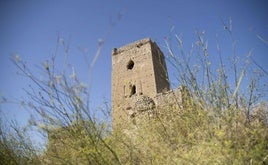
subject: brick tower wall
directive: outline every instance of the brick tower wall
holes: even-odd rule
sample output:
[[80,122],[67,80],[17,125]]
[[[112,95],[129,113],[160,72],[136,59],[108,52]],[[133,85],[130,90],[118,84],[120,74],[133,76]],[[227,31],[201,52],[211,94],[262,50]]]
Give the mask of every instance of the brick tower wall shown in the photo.
[[122,109],[121,105],[125,104],[126,101],[133,100],[127,98],[135,97],[139,95],[149,96],[147,97],[153,98],[159,93],[164,91],[169,90],[169,84],[166,66],[163,54],[156,44],[147,38],[147,39],[140,40],[127,45],[117,49],[115,48],[112,53],[112,106],[113,110],[112,113],[113,125],[127,120],[127,113],[125,109]]

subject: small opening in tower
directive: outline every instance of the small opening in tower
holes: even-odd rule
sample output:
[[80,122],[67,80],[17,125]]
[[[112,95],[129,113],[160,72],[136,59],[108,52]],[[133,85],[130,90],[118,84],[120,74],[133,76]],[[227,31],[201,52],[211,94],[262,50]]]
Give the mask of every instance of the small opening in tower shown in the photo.
[[135,94],[136,94],[136,86],[134,84],[131,88],[131,91],[130,96],[131,96]]
[[134,66],[134,62],[131,60],[130,60],[127,65],[127,69],[130,70],[132,70]]

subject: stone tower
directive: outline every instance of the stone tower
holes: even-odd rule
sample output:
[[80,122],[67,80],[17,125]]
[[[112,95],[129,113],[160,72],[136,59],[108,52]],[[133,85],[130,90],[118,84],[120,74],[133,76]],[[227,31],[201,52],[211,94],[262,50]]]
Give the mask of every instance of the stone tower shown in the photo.
[[163,54],[155,42],[153,42],[147,38],[132,43],[124,46],[120,48],[114,48],[112,54],[112,117],[113,127],[119,124],[124,124],[134,114],[129,112],[134,108],[141,107],[138,102],[141,100],[143,100],[152,106],[154,106],[154,102],[153,98],[158,94],[169,90],[170,87],[165,60]]

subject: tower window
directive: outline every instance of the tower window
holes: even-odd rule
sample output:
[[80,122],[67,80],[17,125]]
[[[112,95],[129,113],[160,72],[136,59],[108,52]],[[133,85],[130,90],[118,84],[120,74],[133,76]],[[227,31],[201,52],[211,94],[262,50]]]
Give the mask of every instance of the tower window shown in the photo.
[[131,88],[131,91],[130,96],[131,96],[135,94],[136,94],[136,86],[134,84]]
[[134,66],[134,62],[131,60],[130,60],[127,65],[127,69],[130,70],[132,70]]

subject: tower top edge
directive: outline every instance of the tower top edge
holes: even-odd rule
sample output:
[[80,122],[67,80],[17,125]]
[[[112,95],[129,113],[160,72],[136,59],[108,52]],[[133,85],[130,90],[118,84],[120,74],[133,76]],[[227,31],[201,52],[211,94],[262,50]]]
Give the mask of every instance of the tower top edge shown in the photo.
[[112,53],[113,56],[121,53],[122,52],[126,51],[133,48],[142,46],[143,45],[148,43],[152,43],[151,39],[149,38],[143,38],[145,39],[138,40],[130,43],[119,48],[113,48]]

